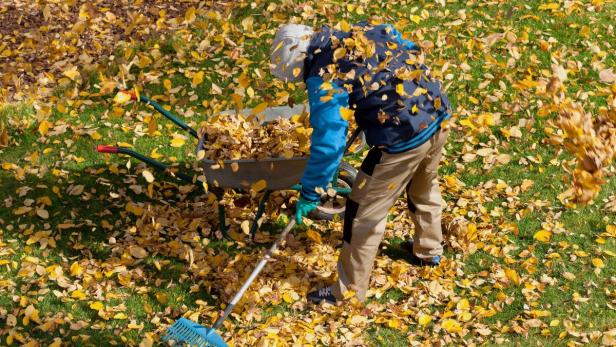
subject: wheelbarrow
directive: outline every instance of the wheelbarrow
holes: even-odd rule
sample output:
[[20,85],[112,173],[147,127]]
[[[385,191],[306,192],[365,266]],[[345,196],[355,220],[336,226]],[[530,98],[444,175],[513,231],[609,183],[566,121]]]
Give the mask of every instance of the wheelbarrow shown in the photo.
[[[257,212],[250,228],[250,236],[254,238],[271,192],[279,190],[301,190],[300,181],[309,157],[224,160],[221,166],[217,160],[201,159],[203,171],[207,185],[212,188],[206,191],[203,182],[198,182],[196,177],[180,172],[172,171],[170,166],[130,149],[119,147],[103,145],[98,145],[95,150],[100,153],[112,153],[129,155],[155,168],[169,173],[176,178],[188,183],[196,184],[207,193],[213,193],[220,202],[225,189],[233,189],[237,191],[247,191],[255,182],[266,181],[266,186],[258,206]],[[344,213],[344,199],[350,192],[357,173],[356,169],[348,163],[343,161],[336,172],[331,183],[331,190],[321,196],[322,202],[310,217],[317,219],[329,219]],[[179,118],[146,96],[128,92],[124,92],[130,95],[132,99],[140,101],[150,106],[159,113],[179,127],[191,134],[198,142],[196,153],[207,145],[207,136],[199,133]],[[263,121],[268,122],[279,117],[288,118],[305,110],[305,105],[298,105],[293,108],[287,107],[277,107],[266,109],[263,113]],[[226,217],[225,205],[218,203],[219,228],[223,236],[229,239]],[[357,128],[347,141],[345,153],[348,154],[352,144],[359,138],[364,145],[365,141],[362,132]],[[249,114],[251,110],[241,110],[240,114]],[[220,114],[230,114],[236,111],[225,111]],[[232,169],[232,163],[237,163],[235,167],[236,171]]]

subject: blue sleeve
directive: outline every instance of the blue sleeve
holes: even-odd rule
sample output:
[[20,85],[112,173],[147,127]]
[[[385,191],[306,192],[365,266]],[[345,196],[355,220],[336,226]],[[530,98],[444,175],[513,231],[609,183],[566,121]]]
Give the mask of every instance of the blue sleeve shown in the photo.
[[[312,201],[318,201],[320,196],[316,191],[317,187],[326,188],[339,164],[345,150],[348,122],[341,117],[340,107],[348,107],[348,93],[343,89],[333,83],[330,90],[324,90],[322,86],[324,82],[321,77],[316,76],[308,78],[306,82],[310,107],[310,122],[313,130],[311,138],[310,156],[301,181],[302,187],[302,196],[306,199]],[[322,99],[331,95],[331,99],[327,100]]]
[[406,49],[411,50],[415,50],[419,51],[421,47],[417,46],[413,41],[407,40],[403,38],[401,33],[392,25],[390,24],[385,25],[391,29],[391,34],[397,41],[397,43]]

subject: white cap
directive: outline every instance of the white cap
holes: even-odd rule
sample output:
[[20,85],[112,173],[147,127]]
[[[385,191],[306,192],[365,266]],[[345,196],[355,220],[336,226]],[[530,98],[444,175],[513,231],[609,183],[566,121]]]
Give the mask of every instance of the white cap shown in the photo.
[[314,31],[311,27],[297,24],[288,24],[280,27],[276,33],[272,44],[270,57],[272,74],[281,79],[288,81],[296,81],[302,78],[304,71],[304,61],[312,35]]

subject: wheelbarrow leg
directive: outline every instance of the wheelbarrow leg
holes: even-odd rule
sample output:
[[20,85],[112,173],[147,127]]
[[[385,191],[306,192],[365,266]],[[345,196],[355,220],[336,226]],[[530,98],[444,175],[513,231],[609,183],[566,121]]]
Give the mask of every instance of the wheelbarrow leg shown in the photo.
[[219,202],[223,199],[224,190],[219,188],[213,188],[209,190],[214,194],[217,199],[218,209],[219,227],[222,234],[225,239],[231,240],[230,236],[228,235],[228,231],[226,223],[226,213],[225,206]]
[[253,239],[259,227],[259,220],[264,212],[267,202],[271,193],[271,191],[267,190],[265,192],[260,200],[259,204],[258,209],[253,222],[251,226],[250,233],[250,238]]

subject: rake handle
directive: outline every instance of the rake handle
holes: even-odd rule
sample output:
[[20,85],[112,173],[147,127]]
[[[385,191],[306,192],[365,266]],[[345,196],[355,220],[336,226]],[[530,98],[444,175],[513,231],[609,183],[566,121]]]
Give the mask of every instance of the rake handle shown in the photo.
[[283,241],[295,225],[295,219],[291,217],[291,220],[269,249],[266,252],[255,268],[227,306],[222,314],[213,325],[212,329],[217,329],[222,326],[223,321],[227,318],[246,291],[257,277],[267,263],[271,258],[273,254],[278,248],[279,244]]

